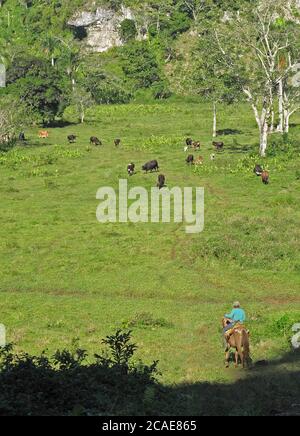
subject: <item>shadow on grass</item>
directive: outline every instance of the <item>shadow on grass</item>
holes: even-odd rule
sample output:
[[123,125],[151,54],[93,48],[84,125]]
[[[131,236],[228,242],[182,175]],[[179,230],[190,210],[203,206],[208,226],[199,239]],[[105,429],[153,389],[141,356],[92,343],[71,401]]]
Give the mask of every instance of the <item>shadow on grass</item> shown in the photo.
[[63,128],[71,126],[77,126],[79,123],[64,121],[66,120],[55,120],[45,126],[42,127],[47,128]]
[[226,150],[228,150],[230,154],[244,154],[253,151],[253,146],[245,145],[234,142],[236,143],[226,146]]
[[291,352],[276,360],[268,362],[261,362],[250,370],[233,370],[240,379],[233,383],[202,383],[184,384],[170,387],[160,384],[156,379],[156,362],[149,366],[140,363],[134,364],[128,363],[136,348],[125,341],[120,346],[120,339],[116,348],[116,338],[122,337],[118,331],[119,336],[107,337],[113,344],[110,349],[123,350],[126,357],[121,363],[105,355],[97,356],[94,363],[83,363],[87,355],[82,349],[72,353],[66,350],[59,351],[50,359],[43,354],[38,357],[17,353],[9,346],[0,352],[0,416],[13,415],[47,415],[156,416],[255,416],[264,415],[271,416],[284,415],[289,416],[300,415],[300,352]]
[[242,131],[235,129],[221,129],[223,130],[218,130],[217,133],[218,136],[223,136],[234,135],[238,135],[243,133]]
[[[267,362],[263,365],[255,365],[252,370],[245,370],[241,379],[232,384],[211,383],[201,383],[182,385],[166,393],[171,401],[172,407],[166,410],[160,409],[167,413],[174,413],[174,407],[178,413],[183,415],[228,416],[277,416],[281,415],[292,416],[300,416],[300,352],[291,352],[278,360]],[[238,369],[236,374],[241,375]]]

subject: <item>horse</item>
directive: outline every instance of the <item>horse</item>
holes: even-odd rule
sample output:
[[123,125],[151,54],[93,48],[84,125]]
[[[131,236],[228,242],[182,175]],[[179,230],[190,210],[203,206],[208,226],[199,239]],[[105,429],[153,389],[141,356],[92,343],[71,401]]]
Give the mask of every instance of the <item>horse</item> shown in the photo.
[[[238,368],[239,362],[239,358],[240,358],[243,368],[250,366],[251,361],[250,354],[249,333],[245,327],[241,324],[236,324],[232,329],[232,333],[227,337],[225,333],[225,339],[227,344],[225,352],[225,356],[226,368],[229,368],[230,352],[231,349],[235,349],[235,367]],[[222,321],[223,329],[231,322],[226,317]]]

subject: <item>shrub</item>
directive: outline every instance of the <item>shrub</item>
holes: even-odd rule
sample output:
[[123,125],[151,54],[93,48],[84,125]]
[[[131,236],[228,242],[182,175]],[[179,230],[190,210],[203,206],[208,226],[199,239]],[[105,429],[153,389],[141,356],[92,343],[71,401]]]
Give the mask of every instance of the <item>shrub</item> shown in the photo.
[[15,352],[12,344],[0,349],[0,416],[31,415],[107,415],[111,414],[120,415],[130,415],[133,411],[138,414],[144,414],[146,406],[149,411],[149,401],[144,400],[155,395],[148,388],[152,386],[155,392],[156,388],[157,361],[148,366],[140,362],[135,364],[131,361],[137,348],[135,344],[131,344],[131,332],[118,331],[115,335],[109,336],[102,341],[108,348],[107,354],[95,355],[96,359],[93,363],[86,364],[87,353],[78,346],[78,340],[75,341],[71,350],[58,350],[51,359],[43,353],[39,356],[35,356],[25,353]]
[[128,323],[129,327],[138,327],[142,328],[155,327],[172,327],[172,324],[167,321],[166,320],[161,318],[157,319],[155,319],[151,313],[145,312],[140,312],[142,313],[137,313],[132,320]]
[[106,75],[105,73],[100,73],[98,74],[92,75],[87,78],[87,90],[91,93],[92,97],[97,104],[123,104],[127,103],[131,100],[132,96],[130,92],[123,87],[122,83],[115,79]]
[[123,21],[122,22],[120,28],[120,35],[123,42],[127,43],[130,41],[135,40],[135,39],[137,35],[137,30],[136,25],[134,20],[126,19]]
[[158,82],[154,84],[152,88],[153,96],[154,98],[158,100],[158,99],[162,100],[163,99],[167,99],[171,97],[172,93],[169,88],[167,83],[163,81],[162,82]]
[[136,89],[143,88],[147,88],[151,87],[154,83],[160,81],[160,71],[158,63],[154,54],[148,45],[144,42],[137,42],[124,48],[123,53],[123,70],[126,76],[134,82],[134,86]]

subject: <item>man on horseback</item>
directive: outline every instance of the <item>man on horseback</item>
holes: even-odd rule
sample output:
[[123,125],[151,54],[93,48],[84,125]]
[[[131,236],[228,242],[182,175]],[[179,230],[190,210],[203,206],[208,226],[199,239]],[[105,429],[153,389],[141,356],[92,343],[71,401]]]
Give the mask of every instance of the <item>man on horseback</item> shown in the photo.
[[225,336],[225,337],[229,334],[226,332],[230,332],[237,323],[243,324],[246,320],[246,316],[245,312],[241,307],[240,303],[236,301],[233,305],[233,309],[230,314],[225,314],[224,318],[225,318],[226,323],[223,331]]
[[225,314],[223,321],[223,327],[224,341],[226,356],[227,368],[229,365],[230,351],[231,347],[236,349],[236,368],[238,365],[238,360],[240,356],[243,366],[248,362],[250,357],[249,352],[249,333],[244,326],[244,322],[246,321],[246,315],[239,302],[234,302],[233,309],[230,314]]

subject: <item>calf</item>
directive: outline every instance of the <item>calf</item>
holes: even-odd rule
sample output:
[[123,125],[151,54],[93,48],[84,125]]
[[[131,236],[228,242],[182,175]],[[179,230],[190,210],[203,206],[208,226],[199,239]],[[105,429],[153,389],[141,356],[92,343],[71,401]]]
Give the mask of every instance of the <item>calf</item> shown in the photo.
[[39,134],[39,138],[45,139],[49,137],[49,132],[47,131],[40,131]]
[[131,176],[134,174],[135,169],[135,165],[134,163],[130,163],[129,165],[128,163],[127,169],[128,175]]
[[224,146],[224,143],[222,142],[215,142],[214,140],[213,145],[217,150],[218,151],[219,151],[223,150]]
[[142,170],[146,171],[147,174],[149,170],[150,171],[152,172],[154,170],[158,171],[159,170],[159,166],[157,160],[153,160],[148,162],[142,167]]
[[189,155],[186,160],[186,163],[190,165],[194,163],[194,156],[193,155]]
[[116,147],[120,146],[121,142],[121,139],[116,139],[115,138],[114,143]]
[[165,182],[166,180],[165,176],[161,174],[161,175],[158,176],[158,181],[157,186],[160,190],[161,189],[165,186]]
[[214,161],[216,157],[215,154],[211,154],[210,157],[211,161]]
[[264,172],[263,168],[259,165],[256,165],[254,169],[254,173],[258,176],[262,176],[263,171]]
[[99,146],[103,145],[102,144],[102,143],[97,137],[93,136],[90,139],[90,145]]
[[197,149],[200,150],[201,146],[201,145],[199,141],[195,141],[194,143],[193,141],[193,147],[196,151]]
[[269,183],[269,172],[267,171],[263,171],[261,175],[262,181],[265,185],[268,185]]
[[25,137],[25,133],[23,132],[22,131],[19,135],[19,141],[23,141],[22,142],[26,141]]
[[76,142],[77,136],[75,135],[68,135],[67,138],[69,142],[69,143],[73,143]]
[[203,165],[204,161],[204,158],[201,156],[200,156],[196,159],[195,164],[196,165]]
[[187,138],[186,140],[186,144],[189,148],[190,147],[193,145],[193,140],[191,138]]

